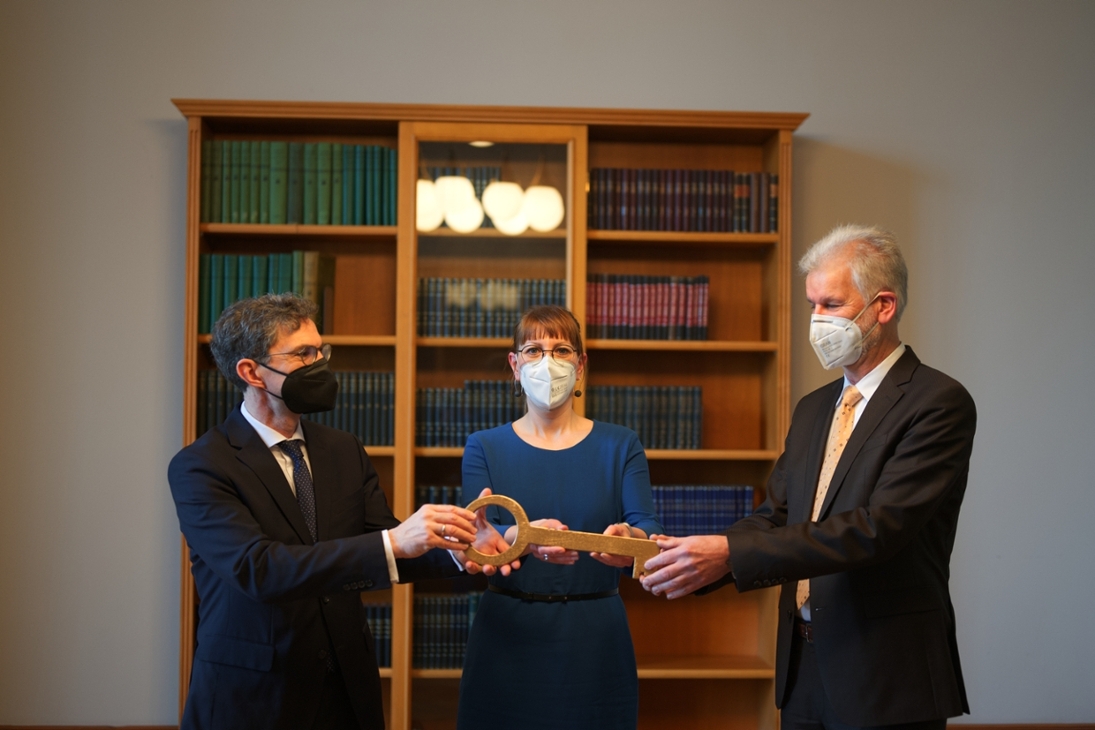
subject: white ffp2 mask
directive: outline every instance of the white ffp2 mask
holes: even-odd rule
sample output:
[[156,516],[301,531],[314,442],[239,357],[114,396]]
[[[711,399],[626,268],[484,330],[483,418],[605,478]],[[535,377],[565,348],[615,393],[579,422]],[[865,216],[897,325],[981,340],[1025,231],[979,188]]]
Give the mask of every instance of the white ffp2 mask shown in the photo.
[[[829,369],[849,365],[857,361],[862,355],[864,335],[855,323],[858,319],[877,298],[876,294],[853,319],[824,315],[812,315],[809,336],[811,345],[824,368]],[[878,325],[877,321],[867,334],[871,333]]]
[[576,368],[572,363],[558,362],[545,353],[539,362],[526,364],[521,368],[520,379],[522,387],[529,401],[542,409],[551,410],[564,403],[573,391],[576,384]]

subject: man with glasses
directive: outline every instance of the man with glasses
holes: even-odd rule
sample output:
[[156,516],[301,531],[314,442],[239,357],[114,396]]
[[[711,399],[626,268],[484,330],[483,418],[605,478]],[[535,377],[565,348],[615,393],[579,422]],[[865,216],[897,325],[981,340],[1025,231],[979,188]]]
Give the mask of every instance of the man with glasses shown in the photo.
[[181,728],[384,728],[383,704],[373,641],[366,623],[360,593],[422,578],[458,574],[461,551],[471,544],[490,554],[509,547],[473,513],[452,505],[427,505],[400,524],[389,510],[376,471],[354,435],[301,419],[301,414],[332,409],[339,389],[328,366],[332,355],[313,323],[316,305],[292,294],[268,295],[231,304],[215,323],[210,346],[219,371],[244,394],[243,402],[225,421],[174,456],[167,472],[181,527],[187,541],[200,605],[196,653]]

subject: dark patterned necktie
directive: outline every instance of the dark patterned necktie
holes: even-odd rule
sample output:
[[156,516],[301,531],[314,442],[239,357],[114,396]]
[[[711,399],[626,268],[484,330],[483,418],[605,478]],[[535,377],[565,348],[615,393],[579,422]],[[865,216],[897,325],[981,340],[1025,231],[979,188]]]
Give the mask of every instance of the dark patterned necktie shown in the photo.
[[293,465],[293,475],[297,501],[306,521],[310,533],[314,541],[318,540],[314,486],[311,474],[305,461],[302,449],[303,440],[286,440],[277,444],[279,448],[291,458]]

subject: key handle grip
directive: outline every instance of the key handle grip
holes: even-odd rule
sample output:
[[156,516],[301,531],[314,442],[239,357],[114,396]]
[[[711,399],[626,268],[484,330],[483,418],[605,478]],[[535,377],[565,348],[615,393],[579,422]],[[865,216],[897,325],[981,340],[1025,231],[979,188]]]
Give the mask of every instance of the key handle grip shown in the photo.
[[500,566],[512,562],[520,557],[529,542],[530,523],[524,510],[517,501],[504,495],[494,494],[476,499],[467,506],[468,510],[473,511],[492,504],[497,505],[510,512],[516,520],[517,531],[513,545],[504,552],[494,555],[486,555],[469,546],[465,551],[465,556],[470,560],[479,564],[487,564],[495,566]]

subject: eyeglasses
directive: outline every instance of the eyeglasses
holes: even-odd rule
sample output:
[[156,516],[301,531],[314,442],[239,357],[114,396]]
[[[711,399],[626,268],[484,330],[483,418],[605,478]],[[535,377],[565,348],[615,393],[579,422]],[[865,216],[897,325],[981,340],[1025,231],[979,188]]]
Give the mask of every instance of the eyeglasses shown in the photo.
[[309,345],[292,352],[274,353],[267,354],[267,359],[274,356],[294,357],[298,358],[305,367],[315,363],[320,355],[326,360],[330,361],[333,347],[329,344],[323,344],[319,348]]
[[548,350],[535,345],[528,345],[517,350],[528,361],[532,363],[539,362],[543,357],[545,353],[549,354],[555,362],[570,362],[576,357],[577,352],[574,347],[567,345],[559,345],[552,349]]

